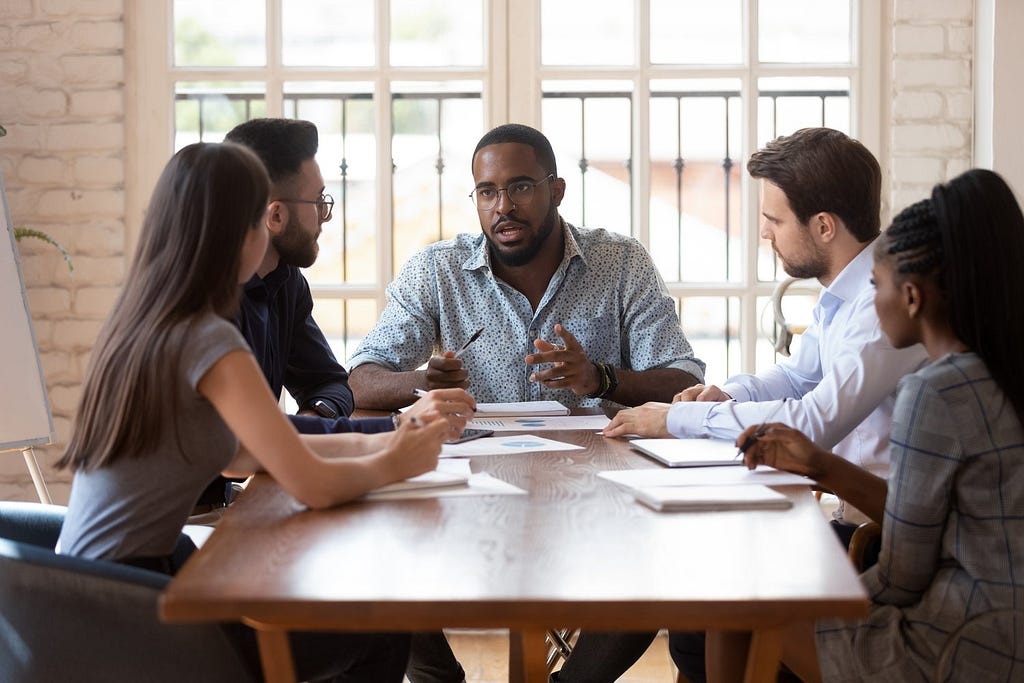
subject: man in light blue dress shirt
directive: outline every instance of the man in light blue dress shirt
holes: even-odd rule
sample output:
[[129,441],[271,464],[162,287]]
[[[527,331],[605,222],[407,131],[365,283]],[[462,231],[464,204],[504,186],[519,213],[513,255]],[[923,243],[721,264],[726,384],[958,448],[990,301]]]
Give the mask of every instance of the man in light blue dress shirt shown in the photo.
[[[891,417],[898,380],[926,363],[927,354],[921,345],[895,350],[880,329],[873,301],[871,244],[880,233],[880,167],[870,151],[841,132],[824,128],[809,128],[775,140],[751,156],[747,169],[761,183],[761,237],[769,240],[789,276],[817,279],[824,288],[795,355],[757,374],[731,376],[721,387],[697,385],[681,391],[670,405],[652,403],[619,412],[605,430],[605,436],[641,435],[652,437],[711,437],[734,440],[746,427],[769,420],[790,425],[804,432],[817,444],[883,477],[888,469]],[[655,634],[612,634],[582,633],[572,656],[552,680],[564,683],[612,682],[644,653]],[[703,681],[703,633],[671,633],[670,644],[674,660],[691,682]],[[859,511],[841,504],[832,525],[846,544],[857,524],[865,519]]]
[[888,466],[888,437],[896,385],[901,377],[918,369],[927,359],[921,345],[899,350],[889,344],[880,328],[873,301],[871,244],[880,233],[880,168],[871,153],[858,142],[835,130],[813,127],[779,138],[751,156],[747,169],[761,184],[761,237],[770,241],[789,276],[816,279],[825,287],[813,311],[813,322],[802,336],[796,354],[755,375],[733,375],[721,387],[697,385],[680,392],[671,405],[648,405],[620,412],[604,432],[608,437],[634,433],[646,436],[707,437],[734,440],[745,427],[769,419],[800,429],[819,445],[884,477]]
[[[480,140],[473,157],[474,192],[482,232],[431,244],[410,258],[389,288],[386,309],[349,361],[351,386],[359,408],[392,410],[411,403],[414,389],[466,388],[478,402],[556,400],[570,407],[600,405],[603,399],[631,406],[653,400],[667,401],[680,390],[703,381],[704,363],[696,359],[681,329],[674,304],[648,253],[635,239],[600,229],[577,228],[563,221],[557,211],[565,190],[565,181],[558,176],[551,144],[538,130],[509,123],[491,130]],[[481,328],[482,335],[456,356],[456,351]]]

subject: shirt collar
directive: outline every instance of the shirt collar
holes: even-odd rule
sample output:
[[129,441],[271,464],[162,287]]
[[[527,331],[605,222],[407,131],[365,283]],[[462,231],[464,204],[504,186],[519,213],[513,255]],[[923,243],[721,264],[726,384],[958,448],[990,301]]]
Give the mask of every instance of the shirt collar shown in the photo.
[[[491,254],[486,236],[482,232],[478,236],[472,253],[462,264],[463,270],[474,270],[485,269],[493,273],[491,266]],[[563,267],[575,257],[579,257],[585,266],[586,260],[577,240],[575,228],[559,216],[559,224],[564,237],[564,256],[558,268]]]
[[268,297],[272,296],[278,290],[291,278],[291,268],[281,260],[275,269],[262,278],[255,274],[243,286],[245,292],[249,295],[255,294],[261,291]]
[[873,262],[873,241],[864,247],[861,251],[839,274],[835,279],[824,291],[841,301],[850,301],[857,297],[863,290],[865,282],[870,279],[870,275]]

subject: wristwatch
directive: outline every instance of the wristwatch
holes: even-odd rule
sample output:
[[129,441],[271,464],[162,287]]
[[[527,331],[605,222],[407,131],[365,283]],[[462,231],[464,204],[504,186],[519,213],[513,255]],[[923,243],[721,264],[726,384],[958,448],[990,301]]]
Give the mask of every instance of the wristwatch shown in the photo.
[[323,418],[338,418],[338,411],[330,404],[322,399],[317,399],[310,408]]

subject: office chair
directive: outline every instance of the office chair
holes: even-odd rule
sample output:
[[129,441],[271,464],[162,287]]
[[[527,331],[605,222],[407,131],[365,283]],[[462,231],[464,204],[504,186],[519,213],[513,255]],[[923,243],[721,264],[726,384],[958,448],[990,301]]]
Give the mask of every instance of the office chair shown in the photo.
[[859,525],[851,538],[848,550],[848,556],[857,571],[861,574],[877,562],[881,547],[881,526],[874,522],[868,521]]
[[772,293],[770,299],[773,315],[773,327],[771,335],[771,342],[776,352],[784,356],[790,356],[790,346],[795,335],[803,333],[808,325],[794,323],[787,320],[783,312],[782,301],[788,289],[794,284],[803,280],[791,277],[778,283]]
[[561,660],[567,660],[571,654],[573,646],[580,633],[580,629],[575,629],[564,628],[560,629],[551,629],[547,631],[546,638],[548,646],[548,651],[546,661],[547,670],[550,674],[554,669],[554,666]]
[[[259,677],[245,666],[220,624],[173,625],[160,622],[157,611],[158,597],[170,579],[163,574],[109,562],[58,555],[54,551],[66,508],[36,503],[0,502],[0,669],[9,683],[145,681],[175,683],[182,681],[220,682],[229,680],[256,683]],[[179,551],[186,549],[185,538],[179,539]]]

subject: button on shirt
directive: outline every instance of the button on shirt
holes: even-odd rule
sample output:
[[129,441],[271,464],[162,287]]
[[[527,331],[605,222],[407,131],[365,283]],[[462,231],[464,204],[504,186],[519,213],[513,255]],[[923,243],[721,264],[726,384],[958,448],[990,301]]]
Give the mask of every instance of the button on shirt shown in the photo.
[[668,431],[679,438],[705,436],[734,440],[745,427],[763,422],[778,406],[779,400],[788,399],[771,420],[786,424],[803,432],[816,444],[884,477],[889,461],[889,434],[896,387],[899,379],[921,367],[928,358],[922,345],[896,350],[883,335],[873,303],[874,289],[870,283],[872,245],[866,246],[821,294],[815,307],[813,322],[802,336],[796,354],[755,375],[738,375],[730,378],[720,388],[736,400],[719,403],[679,402],[670,407],[667,423]]
[[387,291],[388,302],[378,323],[363,340],[348,363],[350,368],[373,362],[395,371],[415,371],[433,355],[460,348],[479,327],[484,333],[460,357],[469,373],[469,392],[481,402],[557,400],[569,407],[599,405],[601,401],[577,396],[567,389],[553,389],[529,380],[529,375],[540,367],[525,364],[525,356],[536,351],[532,341],[539,338],[561,345],[553,326],[559,322],[577,338],[590,360],[637,371],[665,367],[680,368],[702,381],[705,364],[696,358],[682,331],[675,306],[648,253],[635,239],[598,229],[580,229],[563,222],[564,257],[552,277],[535,312],[524,294],[494,276],[485,235],[464,233],[429,246],[412,256]]

